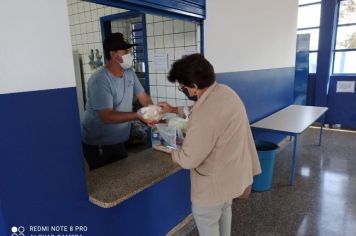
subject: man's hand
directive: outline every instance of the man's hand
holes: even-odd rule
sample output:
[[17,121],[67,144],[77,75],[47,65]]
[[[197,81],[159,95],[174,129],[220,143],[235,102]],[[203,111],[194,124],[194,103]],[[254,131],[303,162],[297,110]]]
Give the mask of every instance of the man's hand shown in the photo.
[[158,105],[162,108],[162,112],[165,113],[177,113],[177,108],[175,107],[170,106],[167,102],[159,102]]
[[152,127],[159,122],[157,121],[148,119],[144,119],[142,115],[138,113],[137,114],[137,119],[138,119],[142,122],[146,124],[147,126]]

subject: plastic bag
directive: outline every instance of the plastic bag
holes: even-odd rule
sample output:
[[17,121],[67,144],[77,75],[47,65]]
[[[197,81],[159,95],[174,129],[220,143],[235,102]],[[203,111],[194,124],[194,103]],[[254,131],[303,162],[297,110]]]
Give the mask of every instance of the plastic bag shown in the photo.
[[185,136],[188,124],[188,120],[184,119],[180,117],[174,117],[170,119],[169,118],[168,125],[170,127],[175,127],[180,131],[181,131],[183,136]]
[[144,107],[138,110],[138,113],[142,115],[144,119],[149,120],[159,121],[160,120],[163,118],[162,109],[160,106],[156,105],[150,105],[146,107]]
[[175,127],[170,127],[166,124],[156,124],[156,126],[160,135],[161,139],[163,139],[163,145],[166,146],[171,146],[169,147],[177,148],[176,138],[177,134],[177,128]]
[[159,133],[159,137],[160,135],[162,145],[165,146],[174,148],[178,148],[182,146],[184,140],[184,136],[182,130],[174,126],[170,126],[166,124],[156,124],[156,127]]

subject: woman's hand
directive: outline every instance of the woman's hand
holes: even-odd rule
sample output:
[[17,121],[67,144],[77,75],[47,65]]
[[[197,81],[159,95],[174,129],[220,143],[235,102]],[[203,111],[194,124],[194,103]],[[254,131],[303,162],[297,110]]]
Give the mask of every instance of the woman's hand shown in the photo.
[[170,106],[167,102],[159,102],[158,105],[162,108],[162,112],[165,113],[177,113],[177,108],[175,107]]

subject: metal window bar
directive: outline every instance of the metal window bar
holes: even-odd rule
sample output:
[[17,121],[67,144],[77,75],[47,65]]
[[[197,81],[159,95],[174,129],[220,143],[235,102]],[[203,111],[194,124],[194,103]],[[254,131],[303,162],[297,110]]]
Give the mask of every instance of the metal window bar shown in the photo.
[[134,46],[133,51],[134,61],[137,62],[142,62],[144,61],[143,48],[143,34],[142,23],[131,23],[131,37],[132,43],[137,44],[137,46]]

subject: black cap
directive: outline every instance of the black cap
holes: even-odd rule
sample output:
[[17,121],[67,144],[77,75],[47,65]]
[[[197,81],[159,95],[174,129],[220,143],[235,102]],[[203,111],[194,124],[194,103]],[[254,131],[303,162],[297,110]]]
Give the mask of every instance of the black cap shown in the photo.
[[105,39],[103,43],[104,51],[109,52],[111,51],[124,50],[128,49],[134,46],[136,46],[136,44],[131,44],[127,42],[124,38],[122,33],[112,33]]

